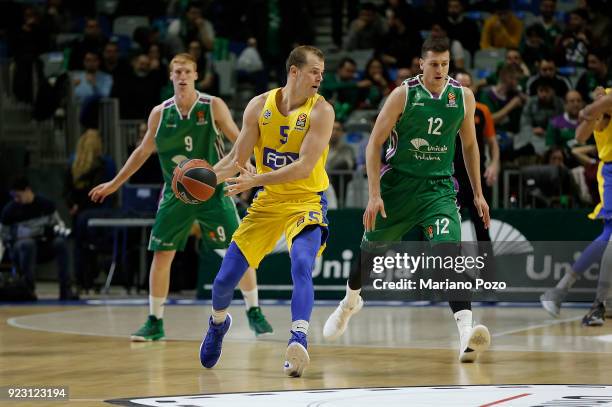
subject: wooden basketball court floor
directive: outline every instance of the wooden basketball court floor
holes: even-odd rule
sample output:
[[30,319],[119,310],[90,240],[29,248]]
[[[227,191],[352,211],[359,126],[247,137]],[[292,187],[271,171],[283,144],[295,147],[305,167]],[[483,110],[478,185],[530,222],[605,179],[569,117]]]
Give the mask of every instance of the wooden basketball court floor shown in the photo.
[[[288,305],[263,305],[264,312],[275,329],[275,335],[257,340],[248,328],[243,305],[234,303],[230,311],[235,321],[225,341],[221,360],[215,368],[208,370],[200,367],[198,349],[210,310],[209,304],[167,306],[165,318],[167,341],[151,343],[131,343],[128,337],[146,318],[148,308],[144,305],[134,306],[112,301],[98,305],[51,306],[29,305],[0,305],[0,386],[69,386],[70,400],[66,405],[103,405],[107,400],[182,395],[322,389],[423,386],[530,384],[575,384],[598,385],[612,384],[612,324],[609,320],[603,327],[587,328],[579,324],[586,308],[563,308],[562,319],[552,320],[539,306],[474,307],[475,320],[488,326],[493,336],[492,348],[475,364],[462,364],[457,361],[458,331],[447,306],[367,306],[352,320],[348,330],[338,342],[328,343],[322,339],[323,323],[335,307],[330,303],[315,306],[309,332],[310,366],[302,378],[288,378],[283,375],[282,364],[290,326],[290,310]],[[612,387],[597,386],[599,393],[608,395],[612,406]],[[201,398],[198,404],[146,404],[151,405],[213,405]],[[458,395],[454,403],[434,405],[477,405],[467,402],[462,404]],[[509,398],[506,402],[481,405],[517,405]],[[342,405],[330,403],[295,404],[290,405]],[[430,405],[405,403],[386,405]],[[40,406],[46,402],[35,402],[30,405]],[[368,406],[380,405],[369,401]]]

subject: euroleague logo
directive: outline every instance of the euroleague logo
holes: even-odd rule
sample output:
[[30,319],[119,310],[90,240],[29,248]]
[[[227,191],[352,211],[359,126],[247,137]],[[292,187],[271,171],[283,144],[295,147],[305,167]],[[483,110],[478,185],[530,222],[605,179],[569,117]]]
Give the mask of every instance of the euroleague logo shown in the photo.
[[306,125],[307,116],[305,113],[301,113],[298,117],[296,121],[295,128],[297,130],[304,130],[304,129]]
[[447,107],[457,107],[456,102],[456,96],[453,92],[449,92],[448,95],[448,102]]

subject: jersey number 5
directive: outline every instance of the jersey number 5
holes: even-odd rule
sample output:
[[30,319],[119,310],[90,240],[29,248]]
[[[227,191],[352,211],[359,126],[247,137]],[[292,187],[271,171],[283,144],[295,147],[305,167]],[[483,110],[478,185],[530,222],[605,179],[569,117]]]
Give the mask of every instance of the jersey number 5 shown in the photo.
[[280,134],[281,138],[280,140],[281,144],[286,144],[289,135],[288,135],[287,131],[289,130],[289,126],[280,126]]
[[440,129],[443,124],[443,119],[439,118],[430,117],[428,120],[429,124],[428,130],[428,134],[439,135],[441,135]]

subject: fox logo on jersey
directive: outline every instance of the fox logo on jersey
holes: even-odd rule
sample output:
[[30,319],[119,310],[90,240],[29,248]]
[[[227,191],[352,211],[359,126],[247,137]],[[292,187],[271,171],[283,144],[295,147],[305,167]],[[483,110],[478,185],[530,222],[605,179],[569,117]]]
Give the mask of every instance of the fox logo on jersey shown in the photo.
[[299,154],[290,152],[277,152],[276,150],[266,147],[265,146],[263,153],[263,165],[274,170],[276,170],[292,163],[299,158]]

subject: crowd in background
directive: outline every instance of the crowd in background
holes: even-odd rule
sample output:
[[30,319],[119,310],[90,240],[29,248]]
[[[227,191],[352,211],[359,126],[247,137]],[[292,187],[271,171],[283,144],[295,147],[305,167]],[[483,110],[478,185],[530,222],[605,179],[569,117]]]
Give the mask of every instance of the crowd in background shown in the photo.
[[[313,44],[324,49],[328,62],[320,93],[335,106],[336,118],[327,167],[331,174],[333,189],[345,203],[355,203],[354,190],[365,185],[352,174],[362,174],[369,129],[389,93],[406,79],[420,73],[419,60],[422,41],[429,36],[449,38],[451,47],[451,74],[468,71],[477,100],[489,109],[499,147],[501,168],[531,169],[529,174],[540,183],[533,195],[547,206],[591,206],[599,200],[596,185],[597,152],[593,145],[577,145],[573,137],[579,110],[592,100],[596,86],[612,87],[610,63],[612,28],[609,3],[604,0],[578,0],[573,7],[560,10],[555,0],[526,1],[396,0],[363,1],[333,0],[326,2],[311,0],[140,0],[100,2],[92,0],[3,1],[0,17],[0,53],[13,65],[12,95],[19,101],[32,104],[35,119],[51,118],[71,97],[78,105],[80,122],[85,130],[66,169],[65,196],[75,232],[85,237],[88,229],[78,221],[78,215],[93,208],[85,194],[92,186],[113,176],[115,164],[105,153],[98,134],[98,102],[105,97],[119,98],[120,119],[145,121],[150,110],[174,92],[168,78],[168,61],[178,52],[190,52],[198,62],[197,90],[221,96],[219,62],[231,59],[239,87],[252,96],[285,82],[284,58],[296,44]],[[46,70],[49,55],[59,54],[63,70],[52,78]],[[324,20],[331,30],[316,31],[323,2],[329,15]],[[233,95],[222,95],[234,109],[238,123],[242,107]],[[494,63],[479,63],[489,50],[498,50],[501,55]],[[78,263],[89,259],[86,245],[75,256]],[[564,198],[553,202],[546,197],[561,189]],[[154,162],[142,173],[158,173]]]

